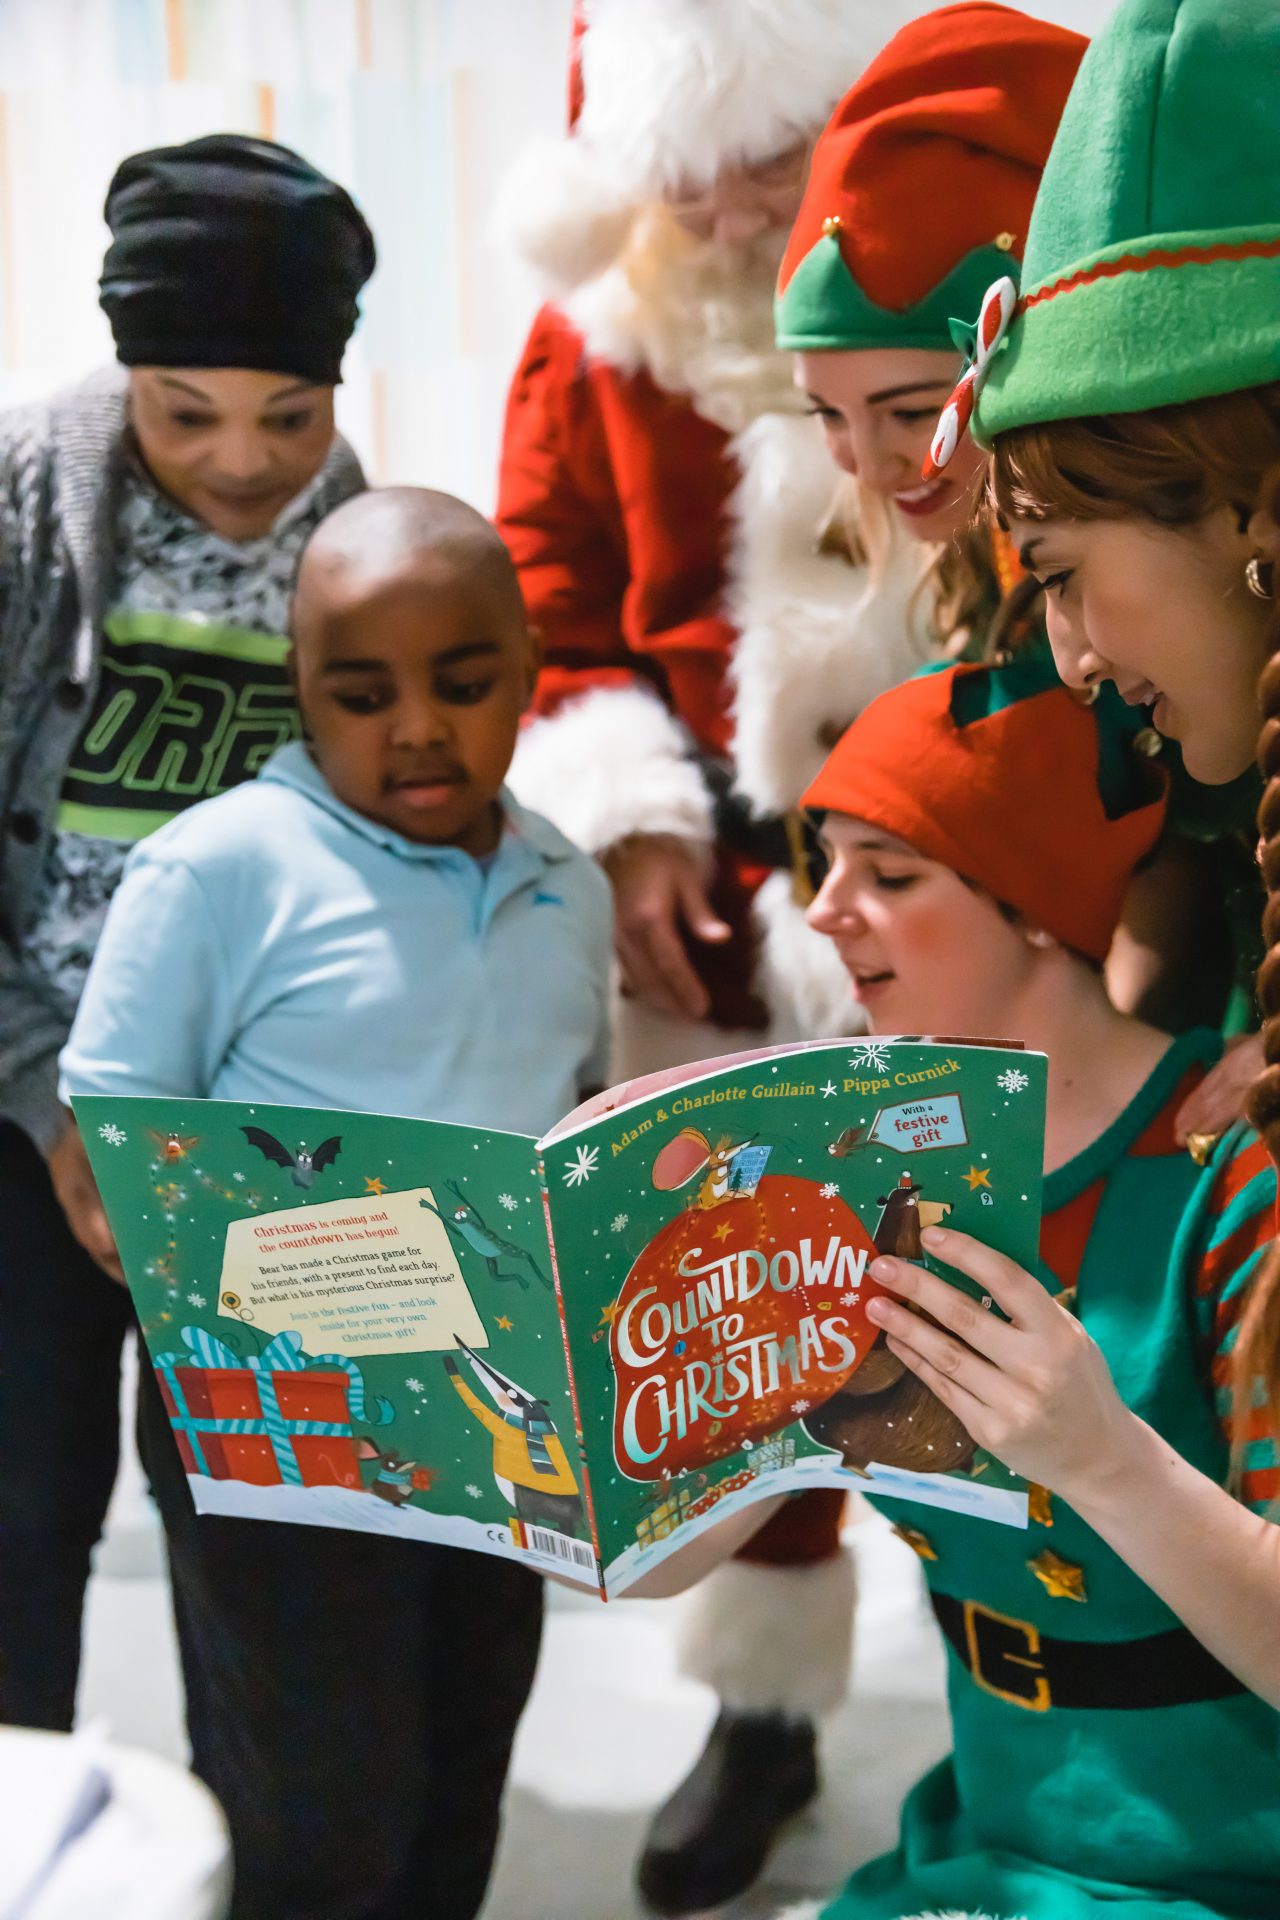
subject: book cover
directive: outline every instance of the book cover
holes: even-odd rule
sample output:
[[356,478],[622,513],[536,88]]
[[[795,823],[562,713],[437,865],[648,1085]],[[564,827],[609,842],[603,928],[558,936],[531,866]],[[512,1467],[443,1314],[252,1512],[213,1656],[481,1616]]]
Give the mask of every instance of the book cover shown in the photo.
[[1026,1523],[1026,1488],[973,1444],[948,1411],[893,1359],[865,1315],[877,1250],[921,1259],[920,1228],[942,1218],[1031,1266],[1039,1237],[1045,1060],[1037,1055],[957,1041],[839,1041],[692,1069],[688,1078],[532,1141],[521,1135],[380,1115],[181,1099],[78,1098],[74,1103],[198,1511],[397,1533],[500,1553],[612,1594],[744,1502],[813,1485],[877,1488],[1016,1525]]

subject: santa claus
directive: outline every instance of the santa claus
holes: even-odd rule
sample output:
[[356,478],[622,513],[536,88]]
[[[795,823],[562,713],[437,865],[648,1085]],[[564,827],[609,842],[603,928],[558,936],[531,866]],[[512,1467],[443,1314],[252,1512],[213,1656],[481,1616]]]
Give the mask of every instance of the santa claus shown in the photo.
[[[861,1019],[834,950],[804,924],[818,858],[797,803],[841,732],[868,701],[938,651],[919,595],[920,548],[884,530],[869,544],[833,487],[832,464],[773,336],[773,287],[814,142],[831,108],[911,6],[835,0],[584,0],[576,17],[569,135],[526,157],[508,190],[504,227],[547,290],[510,390],[497,513],[547,652],[535,707],[512,773],[516,792],[602,860],[614,886],[617,932],[616,1079],[746,1046],[857,1031]],[[779,1825],[817,1792],[815,1720],[844,1694],[851,1646],[852,1570],[839,1542],[840,1495],[797,1497],[700,1590],[683,1651],[686,1669],[716,1689],[722,1706],[704,1755],[656,1816],[639,1868],[640,1889],[654,1908],[673,1915],[723,1903],[755,1879]]]

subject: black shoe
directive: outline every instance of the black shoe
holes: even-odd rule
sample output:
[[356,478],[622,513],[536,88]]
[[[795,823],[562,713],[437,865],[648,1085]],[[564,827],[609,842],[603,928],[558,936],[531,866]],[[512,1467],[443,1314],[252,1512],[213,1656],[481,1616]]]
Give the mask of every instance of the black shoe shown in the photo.
[[720,1906],[748,1888],[757,1878],[782,1825],[812,1800],[818,1790],[815,1729],[811,1723],[776,1714],[744,1714],[722,1709],[698,1762],[655,1815],[637,1869],[637,1887],[650,1908],[664,1916],[685,1915]]

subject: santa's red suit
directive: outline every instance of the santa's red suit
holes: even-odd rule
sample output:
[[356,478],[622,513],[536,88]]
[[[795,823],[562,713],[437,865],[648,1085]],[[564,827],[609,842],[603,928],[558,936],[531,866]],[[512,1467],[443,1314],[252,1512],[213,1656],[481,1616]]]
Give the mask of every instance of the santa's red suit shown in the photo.
[[[858,1011],[834,949],[804,923],[810,853],[796,806],[834,740],[866,702],[935,652],[914,602],[920,552],[886,536],[873,568],[844,528],[830,456],[772,340],[772,281],[784,233],[766,235],[734,255],[690,241],[666,201],[712,178],[723,161],[764,160],[811,136],[897,18],[846,0],[588,0],[580,46],[581,108],[568,141],[534,157],[508,192],[508,231],[557,297],[537,315],[512,386],[504,436],[497,517],[547,652],[532,725],[524,733],[511,778],[518,794],[597,854],[635,835],[675,836],[704,861],[713,904],[734,930],[727,946],[690,942],[690,957],[712,997],[708,1021],[681,1020],[631,996],[615,1004],[615,1079],[749,1045],[858,1031]],[[735,1711],[810,1720],[839,1703],[847,1686],[853,1599],[851,1563],[838,1544],[839,1497],[817,1492],[791,1500],[742,1553],[700,1586],[683,1649],[685,1666]]]

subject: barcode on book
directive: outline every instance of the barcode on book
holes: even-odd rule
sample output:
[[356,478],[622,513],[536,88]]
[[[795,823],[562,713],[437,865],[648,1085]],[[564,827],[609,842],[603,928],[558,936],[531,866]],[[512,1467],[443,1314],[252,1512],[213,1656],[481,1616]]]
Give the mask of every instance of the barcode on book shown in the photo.
[[594,1573],[596,1566],[595,1554],[588,1545],[556,1531],[532,1525],[522,1527],[525,1542],[530,1549],[553,1557],[571,1561],[583,1569]]

